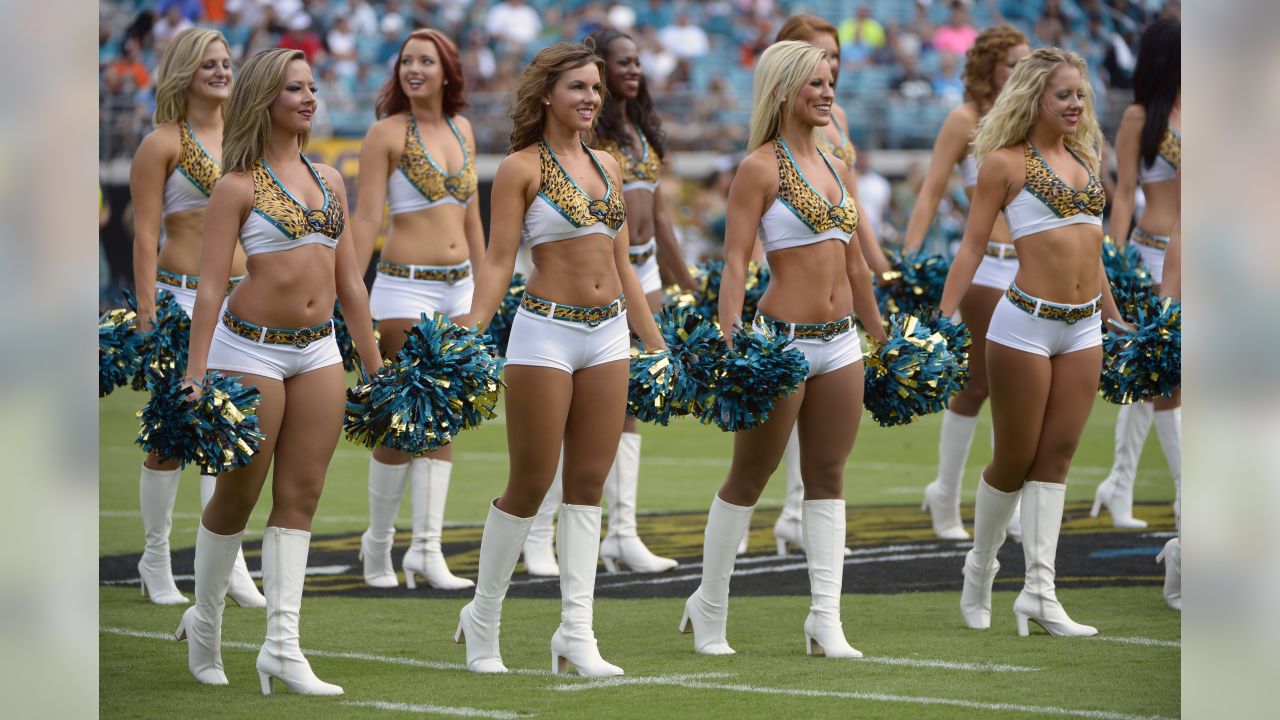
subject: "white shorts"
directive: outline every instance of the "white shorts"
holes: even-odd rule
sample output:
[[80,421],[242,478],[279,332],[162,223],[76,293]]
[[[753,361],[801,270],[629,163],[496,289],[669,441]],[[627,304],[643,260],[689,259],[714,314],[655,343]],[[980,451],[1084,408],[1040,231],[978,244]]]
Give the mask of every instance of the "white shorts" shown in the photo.
[[332,333],[301,348],[292,345],[264,343],[243,337],[228,328],[223,318],[216,326],[210,347],[206,364],[208,369],[252,374],[283,380],[313,370],[341,363],[342,359],[335,337]]
[[[1162,282],[1166,248],[1169,240],[1169,236],[1158,236],[1150,234],[1135,228],[1131,236],[1131,241],[1135,246],[1154,283],[1158,284]],[[1161,247],[1152,246],[1157,244]]]
[[406,319],[417,320],[423,312],[430,316],[439,311],[450,318],[455,318],[470,312],[475,280],[470,274],[470,261],[457,266],[434,268],[427,268],[420,266],[407,266],[419,271],[425,270],[445,272],[466,269],[468,276],[452,282],[444,280],[420,280],[393,276],[380,271],[376,275],[369,297],[370,312],[373,320]]
[[642,292],[647,295],[662,290],[662,284],[656,256],[657,252],[656,239],[650,239],[646,244],[630,246],[629,251],[633,267],[641,284]]
[[[1002,290],[1006,290],[1013,282],[1019,268],[1019,264],[1012,245],[992,242],[988,244],[988,253],[983,258],[974,276],[972,284]],[[991,255],[991,251],[999,252],[1001,255]]]
[[[180,275],[166,271],[159,271],[180,282],[180,287],[156,281],[157,296],[162,289],[172,294],[179,305],[187,313],[188,317],[192,317],[199,279],[197,276],[190,276]],[[235,286],[242,280],[243,276],[230,278],[231,287]]]
[[[802,352],[809,366],[806,380],[819,375],[830,373],[860,361],[863,357],[859,335],[854,328],[852,315],[849,319],[848,329],[830,336],[829,339],[795,337],[798,330],[803,334],[805,329],[818,326],[788,323],[757,313],[753,326],[758,329],[771,324],[774,332],[781,334],[783,330],[782,326],[788,326],[785,332],[791,340],[787,347],[794,347]],[[840,320],[826,325],[844,322]]]
[[[1077,306],[1049,303],[1027,295],[1012,285],[998,303],[992,316],[986,337],[988,341],[1025,352],[1046,357],[1051,357],[1099,346],[1102,342],[1100,300]],[[1091,307],[1092,313],[1078,320],[1051,319],[1055,314],[1087,312]],[[1035,305],[1030,310],[1015,304],[1011,296],[1019,297],[1023,305]]]
[[547,317],[521,307],[517,311],[511,330],[506,355],[506,365],[528,365],[555,368],[571,374],[575,371],[610,362],[629,359],[630,338],[625,310],[593,327],[586,323]]

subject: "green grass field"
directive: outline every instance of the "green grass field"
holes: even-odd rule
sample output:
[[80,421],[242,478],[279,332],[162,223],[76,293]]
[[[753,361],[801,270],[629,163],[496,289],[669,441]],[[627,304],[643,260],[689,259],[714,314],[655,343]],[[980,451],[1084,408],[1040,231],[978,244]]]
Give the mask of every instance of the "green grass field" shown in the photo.
[[[320,677],[346,687],[344,698],[312,699],[283,694],[264,700],[252,664],[264,629],[263,612],[227,607],[223,652],[230,688],[199,687],[186,671],[186,646],[171,639],[183,608],[155,606],[139,599],[136,586],[100,586],[100,703],[103,717],[370,717],[419,716],[526,717],[737,717],[761,715],[895,717],[1023,717],[1032,714],[1102,718],[1179,716],[1181,616],[1165,608],[1158,586],[1070,588],[1059,593],[1071,613],[1102,628],[1098,639],[1017,638],[1009,610],[1014,592],[996,592],[992,630],[968,632],[958,618],[956,593],[859,594],[847,586],[843,606],[847,636],[868,657],[861,662],[805,658],[800,628],[807,606],[806,596],[733,597],[729,636],[739,655],[713,659],[693,654],[691,639],[674,631],[682,606],[677,598],[598,600],[595,626],[604,656],[627,669],[625,679],[595,682],[549,674],[549,640],[558,620],[558,602],[514,597],[506,605],[502,633],[504,659],[515,675],[480,677],[463,671],[464,651],[450,640],[462,600],[403,590],[403,599],[308,596],[304,604],[302,640]],[[705,511],[728,466],[731,436],[687,420],[665,428],[644,426],[640,512]],[[866,419],[846,471],[846,496],[854,507],[916,504],[935,470],[938,415],[902,428],[879,428]],[[100,556],[141,552],[143,542],[136,495],[140,452],[133,444],[136,411],[145,397],[125,389],[100,402]],[[487,500],[500,493],[506,478],[505,430],[499,419],[458,440],[447,521],[470,525],[483,520]],[[366,525],[366,453],[344,440],[337,450],[314,527],[315,534],[359,533]],[[1068,488],[1068,501],[1087,501],[1110,467],[1115,408],[1099,400],[1082,442]],[[1139,501],[1172,501],[1173,487],[1155,439],[1145,451],[1135,493]],[[193,546],[199,507],[196,471],[186,470],[177,503],[172,540],[175,549]],[[989,420],[983,415],[966,475],[964,501],[970,506],[979,471],[989,458]],[[779,473],[761,500],[761,509],[781,506],[785,482]],[[249,524],[246,540],[259,540],[269,506],[264,498]],[[771,549],[768,531],[752,533],[753,554]],[[407,499],[396,527],[409,528]]]

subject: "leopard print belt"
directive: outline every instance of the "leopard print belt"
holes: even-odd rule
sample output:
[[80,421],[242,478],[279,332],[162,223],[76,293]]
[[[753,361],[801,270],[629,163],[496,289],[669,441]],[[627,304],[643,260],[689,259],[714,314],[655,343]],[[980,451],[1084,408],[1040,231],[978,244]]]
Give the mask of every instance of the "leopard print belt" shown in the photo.
[[522,297],[520,307],[530,312],[555,319],[584,324],[594,327],[621,314],[626,308],[625,297],[620,297],[609,305],[594,307],[582,307],[555,303],[535,297],[526,292]]
[[[174,273],[163,269],[157,268],[156,277],[156,281],[163,285],[194,290],[198,288],[199,282],[199,277]],[[234,277],[229,279],[227,291],[228,295],[240,282],[244,278],[242,277]]]
[[453,284],[471,275],[471,263],[467,262],[460,265],[441,267],[406,265],[380,260],[377,264],[377,272],[388,276],[423,281],[441,281]]
[[785,322],[758,312],[757,316],[758,320],[779,334],[784,335],[797,339],[820,339],[827,342],[853,329],[852,315],[830,322],[809,324]]
[[226,310],[222,317],[223,324],[235,334],[257,343],[279,345],[290,345],[301,350],[312,343],[333,335],[333,323],[331,319],[307,328],[295,329],[286,329],[268,328],[243,320]]
[[1017,253],[1016,248],[1012,245],[1001,243],[989,242],[986,247],[985,254],[999,259],[1017,259]]
[[1005,295],[1014,306],[1033,316],[1073,324],[1081,320],[1091,317],[1100,311],[1101,304],[1101,296],[1086,304],[1077,306],[1053,304],[1038,299],[1023,292],[1015,285],[1011,285]]
[[1138,244],[1153,248],[1165,252],[1170,238],[1153,235],[1135,227],[1132,232],[1131,237],[1132,241]]

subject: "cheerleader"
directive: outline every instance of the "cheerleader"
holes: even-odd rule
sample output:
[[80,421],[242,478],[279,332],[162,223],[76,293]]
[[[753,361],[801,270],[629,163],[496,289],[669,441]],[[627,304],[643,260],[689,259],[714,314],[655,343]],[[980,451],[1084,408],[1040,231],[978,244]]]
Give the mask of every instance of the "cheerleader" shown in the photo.
[[[367,132],[360,156],[359,204],[352,223],[359,268],[368,267],[386,204],[390,206],[391,230],[380,257],[369,300],[372,315],[380,324],[383,355],[394,356],[423,312],[457,318],[470,310],[473,286],[472,267],[484,257],[484,237],[476,195],[475,141],[470,123],[459,114],[467,106],[457,48],[444,34],[432,29],[418,29],[402,43],[393,73],[381,90],[376,109],[378,120]],[[368,479],[370,525],[360,540],[365,582],[374,587],[396,587],[398,583],[391,559],[395,519],[408,481],[413,521],[412,543],[401,560],[407,586],[412,590],[419,575],[433,588],[452,590],[473,587],[473,581],[452,575],[440,550],[444,513],[452,465],[452,445],[417,457],[381,446],[372,451]]]
[[[985,346],[988,323],[999,300],[1012,283],[1018,269],[1017,255],[1004,215],[997,215],[972,284],[959,302],[960,316],[971,332],[969,383],[954,397],[942,417],[937,478],[925,487],[923,509],[930,511],[934,534],[941,539],[962,540],[969,538],[960,517],[960,498],[965,467],[977,424],[977,417],[988,395]],[[1028,39],[1015,28],[1004,23],[982,31],[967,54],[964,72],[965,102],[947,115],[935,143],[929,168],[907,226],[905,248],[911,252],[920,250],[946,188],[953,165],[959,168],[964,191],[972,206],[978,173],[970,145],[979,124],[996,99],[1018,62],[1029,54]],[[1022,536],[1016,511],[1006,532],[1016,541]]]
[[762,426],[735,434],[732,465],[711,506],[704,535],[702,582],[686,603],[679,630],[693,633],[697,653],[719,655],[734,653],[726,638],[729,584],[738,547],[756,502],[783,454],[793,427],[798,420],[801,470],[804,486],[802,532],[811,586],[811,610],[803,624],[807,653],[844,658],[862,657],[846,640],[839,617],[846,531],[843,479],[845,463],[854,443],[862,410],[863,378],[862,353],[851,310],[875,339],[886,341],[873,293],[869,268],[857,245],[850,243],[858,222],[858,209],[843,180],[848,170],[841,160],[828,157],[818,146],[819,131],[832,120],[835,82],[824,50],[803,41],[783,41],[770,46],[761,56],[756,67],[748,155],[740,167],[730,191],[725,259],[718,315],[727,341],[741,324],[746,268],[758,235],[771,265],[771,280],[752,325],[759,332],[778,333],[792,340],[790,346],[803,352],[810,369],[798,392],[778,401]]
[[[1180,532],[1180,514],[1179,512],[1178,535],[1168,541],[1156,559],[1165,565],[1166,571],[1163,593],[1166,601],[1170,608],[1181,611]],[[1163,273],[1161,289],[1164,296],[1181,302],[1181,265],[1180,261],[1181,227],[1179,218],[1174,224],[1166,250],[1162,269]],[[1180,185],[1180,170],[1176,182]]]
[[1100,138],[1086,64],[1077,54],[1055,48],[1039,48],[1019,63],[977,130],[973,151],[980,170],[966,231],[946,282],[940,309],[948,317],[957,310],[983,260],[997,215],[1003,210],[1020,261],[1017,274],[991,316],[986,353],[995,440],[994,455],[980,482],[975,505],[974,546],[965,559],[961,610],[967,626],[980,630],[990,626],[991,585],[1000,566],[995,557],[1005,538],[1005,528],[1020,500],[1026,582],[1013,607],[1019,635],[1027,635],[1029,620],[1054,635],[1087,636],[1098,630],[1072,621],[1055,596],[1054,568],[1069,467],[1098,390],[1102,356],[1101,319],[1120,324],[1101,260],[1102,212],[1107,198],[1098,175]]
[[624,418],[629,370],[629,326],[649,350],[665,348],[631,263],[621,169],[608,153],[589,150],[582,138],[595,124],[604,91],[604,63],[584,44],[559,43],[538,52],[519,78],[512,106],[511,154],[502,161],[494,179],[491,237],[478,277],[473,305],[463,325],[489,321],[508,286],[520,243],[530,246],[535,267],[512,326],[507,352],[505,405],[511,469],[504,494],[490,504],[482,538],[475,598],[461,610],[455,641],[466,643],[467,668],[478,673],[506,673],[499,651],[500,610],[520,551],[563,455],[563,496],[557,532],[562,609],[560,625],[551,639],[553,673],[574,667],[581,676],[621,675],[623,671],[600,657],[592,627],[592,608],[600,535],[602,486],[616,453]]
[[[221,475],[202,517],[195,550],[195,605],[186,611],[175,635],[189,640],[189,670],[201,684],[228,684],[219,653],[223,600],[236,551],[274,459],[271,506],[262,546],[263,585],[267,602],[267,632],[256,662],[263,694],[270,694],[276,678],[298,694],[337,695],[343,688],[318,680],[299,648],[299,614],[313,518],[341,429],[345,402],[345,378],[331,318],[335,297],[340,298],[356,347],[370,374],[381,366],[354,244],[345,228],[345,190],[341,176],[332,167],[312,165],[303,153],[317,105],[312,71],[300,50],[276,49],[257,54],[246,63],[228,104],[223,176],[209,200],[201,267],[205,279],[197,293],[191,333],[187,383],[195,384],[211,369],[235,376],[260,391],[259,426],[265,437],[249,465]],[[237,243],[248,257],[247,277],[224,302],[225,287]]]
[[[1133,79],[1134,103],[1125,110],[1118,129],[1116,143],[1117,183],[1112,212],[1112,233],[1117,242],[1133,241],[1156,285],[1160,285],[1169,236],[1177,217],[1179,197],[1176,175],[1180,165],[1180,21],[1168,19],[1155,22],[1143,32]],[[1140,454],[1153,421],[1180,499],[1181,464],[1180,459],[1181,419],[1180,390],[1171,397],[1121,406],[1117,417],[1114,461],[1109,475],[1096,489],[1091,515],[1096,517],[1104,505],[1110,513],[1115,528],[1145,528],[1148,523],[1132,516],[1133,491]],[[1136,189],[1140,184],[1146,203],[1137,222],[1133,224]],[[1180,501],[1175,500],[1175,517],[1180,513]]]
[[[803,548],[802,525],[802,505],[804,498],[804,486],[801,476],[800,451],[798,431],[793,427],[783,458],[787,480],[786,499],[774,527],[777,555],[786,555],[788,545]],[[838,33],[835,27],[820,17],[804,14],[793,16],[786,21],[776,36],[776,41],[795,40],[810,43],[822,49],[832,72],[833,83],[838,82],[841,52]],[[825,153],[842,161],[847,172],[843,181],[854,201],[858,204],[857,177],[855,168],[856,150],[844,129],[849,126],[846,113],[839,105],[833,102],[831,112],[831,121],[819,130],[818,147]],[[871,223],[858,223],[856,233],[859,245],[870,268],[877,273],[887,272],[891,269],[876,237]]]
[[[209,195],[220,176],[224,105],[231,92],[232,74],[231,59],[226,39],[216,30],[193,28],[177,33],[166,49],[157,68],[155,128],[142,142],[132,162],[130,180],[136,227],[133,252],[138,316],[143,329],[149,329],[155,317],[157,294],[165,290],[190,316],[199,284],[203,219]],[[169,537],[180,474],[179,463],[149,453],[142,464],[139,496],[146,546],[138,567],[142,593],[158,604],[188,604],[173,582],[169,549]],[[238,545],[227,593],[241,607],[265,607],[265,601],[250,575]],[[215,475],[200,475],[201,507],[207,504],[213,492]],[[245,258],[238,249],[231,258],[230,274],[234,283],[244,274]]]

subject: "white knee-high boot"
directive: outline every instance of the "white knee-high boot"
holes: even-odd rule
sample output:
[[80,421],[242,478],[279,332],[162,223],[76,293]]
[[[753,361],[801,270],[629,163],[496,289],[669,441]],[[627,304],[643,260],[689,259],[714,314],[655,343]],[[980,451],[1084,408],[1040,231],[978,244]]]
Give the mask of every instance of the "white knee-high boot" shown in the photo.
[[452,462],[422,457],[414,459],[410,464],[409,476],[410,494],[413,516],[413,535],[411,545],[403,557],[402,564],[408,589],[416,589],[415,576],[421,576],[434,589],[455,590],[474,587],[473,581],[455,576],[449,571],[441,549],[444,514],[452,466]]
[[806,654],[840,658],[859,658],[863,655],[848,643],[842,628],[840,606],[843,574],[846,531],[846,507],[843,499],[804,501],[803,506],[803,533],[811,590],[811,609],[804,623]]
[[179,640],[188,639],[188,664],[191,673],[201,684],[228,685],[220,654],[221,626],[228,585],[237,551],[240,547],[243,531],[232,535],[220,535],[210,532],[201,524],[198,529],[194,556],[195,604],[185,611],[174,636]]
[[256,666],[264,696],[272,693],[274,681],[279,679],[296,694],[317,695],[342,695],[344,688],[320,680],[312,670],[299,645],[300,629],[300,612],[311,532],[278,527],[267,527],[264,533],[262,552],[264,588],[267,599],[267,628],[264,642],[257,657]]
[[555,577],[560,575],[554,550],[555,526],[555,518],[563,496],[563,452],[553,482],[541,504],[523,543],[523,557],[527,573],[532,576],[545,577]]
[[1113,465],[1108,476],[1096,489],[1091,515],[1096,518],[1104,505],[1112,517],[1113,525],[1118,528],[1145,528],[1149,523],[1133,517],[1133,493],[1140,456],[1153,421],[1153,406],[1151,402],[1140,402],[1122,406],[1117,416]]
[[154,470],[142,465],[139,486],[140,512],[144,530],[145,548],[137,567],[139,574],[142,597],[150,596],[152,603],[166,605],[188,604],[189,600],[178,589],[173,579],[170,552],[169,537],[172,524],[172,513],[179,485],[180,470]]
[[1176,537],[1169,540],[1156,558],[1157,563],[1164,563],[1166,571],[1163,593],[1167,603],[1171,608],[1180,611],[1182,610],[1181,598],[1180,545],[1180,537]]
[[475,595],[472,601],[461,610],[454,638],[455,643],[466,643],[467,668],[473,673],[507,673],[500,654],[499,641],[502,606],[519,554],[535,518],[521,518],[503,512],[491,501],[482,536]]
[[[258,589],[250,574],[245,561],[241,543],[237,548],[236,556],[230,578],[227,594],[239,607],[254,608],[262,608],[266,606],[265,598]],[[201,509],[206,507],[213,495],[216,484],[217,475],[209,475],[201,474],[200,481]]]
[[368,529],[362,534],[359,558],[362,562],[365,582],[372,587],[387,588],[398,587],[398,580],[392,562],[391,554],[395,531],[394,524],[404,492],[410,468],[410,463],[395,465],[383,463],[371,457],[368,475],[368,498],[370,522]]
[[658,556],[652,553],[638,536],[636,518],[641,437],[638,433],[622,432],[615,460],[604,484],[604,495],[609,509],[608,531],[600,548],[600,555],[608,573],[616,573],[621,565],[637,573],[658,573],[674,569],[678,564],[677,560]]
[[1090,636],[1097,633],[1096,628],[1073,622],[1055,596],[1056,554],[1065,500],[1065,485],[1060,483],[1046,483],[1028,480],[1022,491],[1022,523],[1024,531],[1023,547],[1026,566],[1025,583],[1013,606],[1019,635],[1025,636],[1029,634],[1028,621],[1034,622],[1054,636]]
[[562,504],[560,509],[557,536],[557,551],[560,561],[560,581],[562,601],[561,622],[551,639],[552,673],[566,673],[570,665],[582,676],[612,676],[624,674],[622,669],[605,661],[599,653],[593,630],[593,605],[597,558],[599,552],[601,509],[595,506]]
[[1176,527],[1180,530],[1181,468],[1181,407],[1154,412],[1154,422],[1159,440],[1175,484],[1175,499],[1174,506]]
[[1023,491],[1003,492],[991,487],[983,477],[979,482],[975,501],[974,546],[966,556],[963,572],[964,581],[960,604],[962,615],[967,626],[973,629],[986,629],[990,627],[992,585],[1000,566],[996,555],[1006,539],[1006,528],[1019,503]]
[[804,547],[802,523],[804,496],[804,488],[801,468],[798,426],[793,426],[783,457],[787,484],[784,505],[773,528],[778,556],[786,556],[788,545],[795,547]]
[[977,423],[977,416],[964,416],[947,409],[943,415],[939,443],[939,463],[937,478],[925,488],[922,509],[930,512],[935,535],[941,539],[962,540],[970,538],[960,518],[960,495],[964,471]]
[[726,639],[726,632],[730,578],[735,564],[737,547],[748,526],[754,507],[743,507],[729,504],[716,495],[711,506],[704,535],[703,566],[700,585],[687,600],[679,628],[682,633],[693,632],[695,649],[699,654],[720,655],[735,654]]

